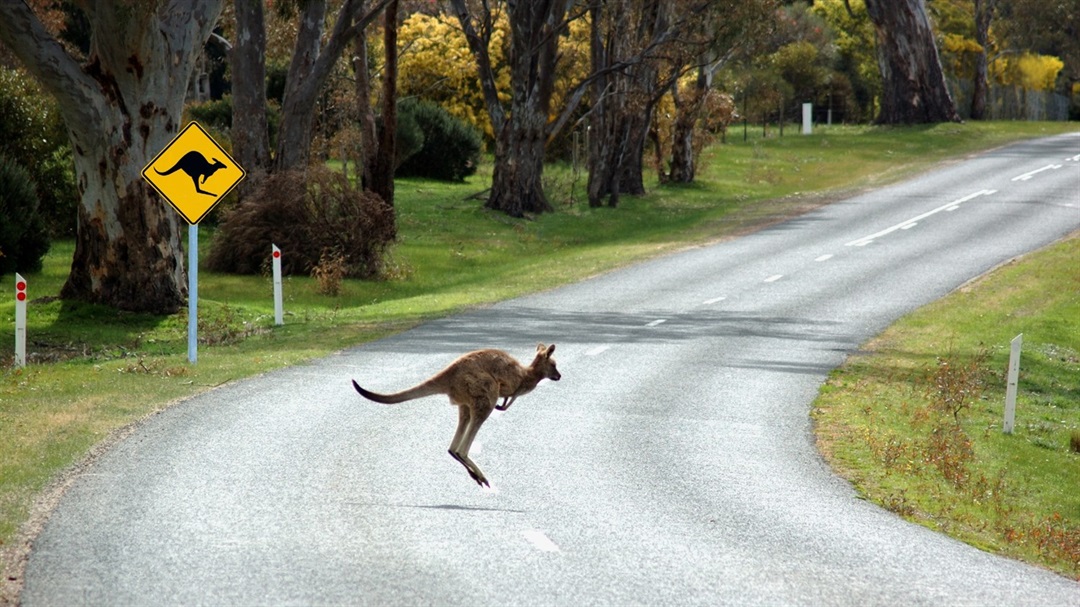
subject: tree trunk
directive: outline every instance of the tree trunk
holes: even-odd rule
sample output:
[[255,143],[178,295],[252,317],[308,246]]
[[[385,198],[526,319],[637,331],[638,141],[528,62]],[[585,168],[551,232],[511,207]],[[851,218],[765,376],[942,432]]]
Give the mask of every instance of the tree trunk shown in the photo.
[[356,98],[356,103],[360,134],[361,148],[361,176],[363,187],[369,190],[373,188],[374,175],[377,169],[376,164],[378,160],[378,143],[375,115],[371,102],[371,89],[366,36],[362,31],[355,39],[354,67]]
[[883,79],[881,111],[877,122],[884,124],[915,124],[961,121],[946,85],[932,31],[926,11],[925,0],[866,0],[867,11],[876,30],[878,63]]
[[670,165],[669,181],[679,183],[691,183],[694,179],[696,170],[693,140],[694,129],[705,100],[707,89],[703,70],[688,95],[681,94],[678,90],[678,84],[673,85],[673,96],[676,114],[673,127],[672,140],[672,159]]
[[538,0],[534,2],[508,2],[507,7],[511,28],[510,53],[512,96],[509,118],[498,98],[489,52],[492,17],[489,6],[479,11],[474,17],[464,0],[451,0],[451,4],[461,24],[477,64],[486,106],[496,135],[495,164],[491,193],[485,206],[519,217],[529,213],[540,213],[554,210],[543,193],[542,180],[544,151],[548,133],[547,119],[554,82],[559,32],[569,6],[569,0]]
[[195,59],[210,33],[221,10],[221,0],[192,0],[159,6],[102,0],[85,7],[91,26],[90,58],[84,68],[68,55],[23,2],[0,2],[0,38],[56,99],[72,140],[77,184],[80,192],[76,248],[70,274],[61,291],[61,297],[104,304],[127,310],[157,313],[175,313],[185,301],[186,293],[179,214],[153,194],[141,176],[142,169],[178,132],[182,106]]
[[241,200],[251,193],[271,166],[265,91],[265,61],[266,39],[263,3],[246,0],[234,0],[236,27],[236,38],[231,57],[232,89],[232,128],[231,132],[234,158],[247,172],[247,178],[239,184],[238,193]]
[[512,106],[511,116],[497,135],[492,189],[485,206],[515,217],[554,211],[543,192],[542,177],[546,132],[546,112],[538,112],[531,108],[524,108],[515,101]]
[[384,53],[385,59],[383,73],[383,128],[379,140],[378,151],[371,189],[389,205],[393,207],[394,195],[394,174],[396,167],[397,87],[397,60],[398,0],[392,0],[384,12]]
[[331,32],[325,44],[321,44],[326,11],[326,0],[307,0],[303,5],[300,26],[288,75],[281,113],[281,123],[273,166],[273,171],[304,170],[308,162],[313,131],[316,101],[338,59],[352,41],[386,6],[391,0],[379,0],[364,13],[365,0],[345,0],[338,12]]
[[981,47],[975,58],[975,69],[971,110],[971,120],[987,120],[987,102],[989,95],[988,70],[988,60],[989,30],[994,8],[995,0],[975,0],[974,4],[975,20],[975,40]]
[[302,170],[306,167],[309,155],[314,121],[316,99],[322,84],[320,76],[315,69],[321,50],[321,40],[326,9],[326,0],[308,0],[302,4],[299,27],[286,82],[286,86],[281,109],[281,119],[274,161],[274,171]]
[[[620,194],[639,195],[645,193],[643,176],[644,154],[652,113],[659,92],[664,86],[659,81],[659,71],[654,62],[642,58],[645,49],[655,44],[657,32],[665,30],[661,4],[648,0],[641,6],[631,6],[626,2],[608,3],[604,9],[595,5],[592,9],[591,57],[593,73],[611,72],[593,83],[594,100],[590,127],[589,182],[588,186],[590,206],[603,206],[603,197],[608,197],[607,206],[617,206]],[[623,69],[611,69],[622,62],[627,62]]]

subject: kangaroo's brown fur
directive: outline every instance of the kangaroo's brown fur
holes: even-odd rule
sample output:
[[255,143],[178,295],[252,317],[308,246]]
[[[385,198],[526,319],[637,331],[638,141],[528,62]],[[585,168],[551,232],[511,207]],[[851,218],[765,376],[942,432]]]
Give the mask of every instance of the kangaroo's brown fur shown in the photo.
[[[462,464],[474,480],[482,486],[490,486],[482,471],[467,455],[478,431],[494,409],[505,411],[520,396],[532,391],[542,379],[559,380],[561,376],[552,357],[556,345],[538,344],[533,362],[526,368],[505,351],[490,349],[474,351],[462,356],[431,378],[407,390],[390,394],[379,394],[364,389],[354,379],[353,384],[356,390],[367,399],[384,404],[395,404],[414,399],[437,394],[447,394],[452,404],[459,407],[459,422],[449,450],[450,455]],[[499,398],[503,398],[502,405],[497,404]]]

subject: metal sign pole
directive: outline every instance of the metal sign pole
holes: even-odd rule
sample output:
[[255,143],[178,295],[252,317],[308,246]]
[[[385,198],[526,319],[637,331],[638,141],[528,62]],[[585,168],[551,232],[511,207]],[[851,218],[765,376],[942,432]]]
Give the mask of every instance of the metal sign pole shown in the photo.
[[197,348],[198,290],[198,227],[197,223],[191,223],[188,230],[188,271],[189,285],[188,328],[188,359],[191,364],[197,363]]

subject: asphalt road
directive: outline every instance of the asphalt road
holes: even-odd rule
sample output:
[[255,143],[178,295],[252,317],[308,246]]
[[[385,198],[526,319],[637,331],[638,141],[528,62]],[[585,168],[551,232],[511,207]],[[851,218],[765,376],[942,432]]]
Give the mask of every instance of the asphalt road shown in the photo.
[[[104,456],[72,485],[34,545],[22,595],[25,605],[124,604],[521,604],[1080,605],[1080,583],[980,551],[912,524],[861,499],[826,467],[814,447],[808,408],[828,371],[901,314],[932,301],[993,266],[1080,228],[1080,136],[1065,136],[1002,148],[891,187],[851,198],[744,238],[673,255],[567,287],[457,316],[318,361],[223,387],[159,414]],[[496,346],[528,359],[539,341],[556,343],[562,382],[544,382],[482,428],[472,454],[494,486],[483,492],[446,452],[457,418],[442,396],[387,407],[362,400],[351,388],[352,377],[372,390],[393,391],[417,383],[466,350]]]

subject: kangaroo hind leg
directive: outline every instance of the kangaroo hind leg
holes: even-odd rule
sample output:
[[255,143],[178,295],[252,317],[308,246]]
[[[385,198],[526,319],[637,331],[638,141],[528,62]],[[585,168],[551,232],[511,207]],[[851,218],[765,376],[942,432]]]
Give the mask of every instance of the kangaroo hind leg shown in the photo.
[[481,486],[490,486],[486,478],[477,465],[468,458],[468,448],[471,443],[471,438],[466,445],[466,438],[474,422],[472,411],[468,405],[458,405],[459,413],[459,422],[448,452],[452,457],[464,466],[471,478]]

